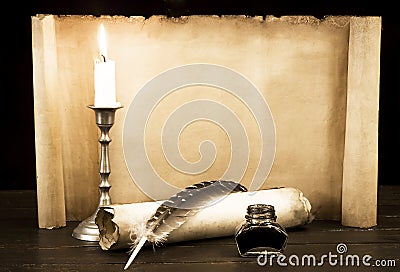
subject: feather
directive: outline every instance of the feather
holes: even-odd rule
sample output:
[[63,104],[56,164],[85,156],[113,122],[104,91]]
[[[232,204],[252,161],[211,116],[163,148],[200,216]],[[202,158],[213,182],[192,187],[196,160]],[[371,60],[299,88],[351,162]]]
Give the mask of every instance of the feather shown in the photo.
[[130,252],[130,256],[124,268],[126,270],[130,265],[140,250],[145,244],[148,241],[156,245],[166,242],[169,234],[174,230],[178,228],[187,221],[190,217],[194,215],[200,210],[205,207],[212,205],[221,200],[230,193],[247,191],[246,187],[238,183],[231,181],[215,180],[197,183],[187,187],[162,203],[151,218],[145,222],[145,227],[138,227],[144,231],[136,233],[136,238],[133,244],[132,250]]

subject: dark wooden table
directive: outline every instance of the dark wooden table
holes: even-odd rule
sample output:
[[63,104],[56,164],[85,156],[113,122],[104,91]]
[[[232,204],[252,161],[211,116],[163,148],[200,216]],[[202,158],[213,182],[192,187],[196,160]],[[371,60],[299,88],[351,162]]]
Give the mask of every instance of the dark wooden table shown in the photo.
[[[366,229],[344,227],[335,221],[315,221],[305,227],[289,230],[289,240],[285,253],[286,259],[279,264],[275,261],[264,266],[259,265],[256,258],[245,258],[239,257],[233,237],[186,242],[157,247],[155,251],[150,247],[144,248],[127,271],[188,271],[192,272],[231,271],[400,271],[400,186],[379,186],[378,226]],[[88,242],[77,240],[70,235],[78,222],[68,222],[67,227],[53,230],[38,229],[37,224],[36,191],[0,191],[0,271],[93,271],[97,272],[122,271],[128,257],[127,251],[103,251],[96,242]],[[347,253],[339,254],[336,247],[341,243],[347,245]],[[362,263],[362,258],[370,254],[369,268]],[[318,265],[323,255],[327,255],[322,265]],[[315,266],[311,256],[315,256],[317,262]],[[359,258],[359,266],[355,266],[357,258]],[[346,259],[350,254],[353,259]],[[327,259],[330,253],[332,260]],[[299,266],[295,263],[299,259]]]

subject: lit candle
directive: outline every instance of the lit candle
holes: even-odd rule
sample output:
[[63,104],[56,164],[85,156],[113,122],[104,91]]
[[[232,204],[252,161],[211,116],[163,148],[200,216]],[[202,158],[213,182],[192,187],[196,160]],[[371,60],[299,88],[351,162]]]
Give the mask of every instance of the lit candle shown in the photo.
[[115,64],[113,60],[108,59],[107,50],[106,37],[104,28],[103,24],[101,24],[98,36],[99,48],[99,58],[95,60],[94,77],[95,98],[94,107],[115,107],[119,105],[116,101],[115,74]]

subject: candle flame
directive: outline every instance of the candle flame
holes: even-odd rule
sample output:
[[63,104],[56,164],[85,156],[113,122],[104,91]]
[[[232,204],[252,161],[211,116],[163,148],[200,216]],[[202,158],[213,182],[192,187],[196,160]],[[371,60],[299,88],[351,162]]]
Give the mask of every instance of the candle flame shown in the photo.
[[102,61],[106,61],[107,57],[107,48],[106,37],[105,30],[103,24],[101,24],[98,36],[99,50],[100,55],[102,59]]

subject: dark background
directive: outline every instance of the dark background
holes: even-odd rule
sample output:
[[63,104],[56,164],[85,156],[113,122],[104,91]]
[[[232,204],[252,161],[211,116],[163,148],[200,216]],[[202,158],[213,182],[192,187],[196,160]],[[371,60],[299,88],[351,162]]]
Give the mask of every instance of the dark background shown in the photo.
[[[396,9],[394,5],[395,1],[368,1],[356,2],[340,0],[301,1],[255,0],[240,1],[216,0],[185,0],[176,0],[167,7],[167,3],[162,0],[83,0],[79,1],[65,0],[31,0],[29,5],[25,1],[3,2],[4,7],[2,14],[2,38],[1,45],[2,73],[3,83],[1,92],[3,136],[2,146],[4,151],[2,162],[2,177],[0,183],[0,189],[36,189],[36,177],[35,162],[32,71],[31,16],[38,14],[73,15],[110,15],[139,16],[164,15],[170,16],[189,15],[273,15],[277,17],[287,15],[310,15],[319,18],[329,15],[382,16],[380,90],[379,133],[379,169],[378,176],[379,184],[400,184],[397,175],[398,135],[397,128],[398,87],[398,80],[400,76],[399,65],[400,27]],[[183,7],[176,3],[183,2]]]

